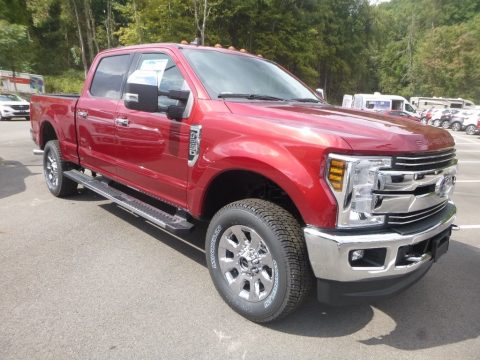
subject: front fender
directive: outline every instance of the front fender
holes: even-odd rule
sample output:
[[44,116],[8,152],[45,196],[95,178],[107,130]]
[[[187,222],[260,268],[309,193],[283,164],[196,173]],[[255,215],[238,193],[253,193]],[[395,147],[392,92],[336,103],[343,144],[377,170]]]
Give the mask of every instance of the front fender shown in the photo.
[[199,159],[197,165],[192,169],[190,183],[196,185],[191,190],[189,196],[189,206],[193,215],[200,216],[202,212],[202,205],[210,185],[216,177],[225,172],[232,170],[240,170],[253,172],[262,175],[276,184],[286,192],[295,204],[305,223],[327,228],[335,226],[336,216],[336,203],[323,179],[320,175],[324,160],[325,149],[307,147],[282,145],[272,142],[265,141],[260,142],[254,139],[240,139],[236,138],[207,149]]

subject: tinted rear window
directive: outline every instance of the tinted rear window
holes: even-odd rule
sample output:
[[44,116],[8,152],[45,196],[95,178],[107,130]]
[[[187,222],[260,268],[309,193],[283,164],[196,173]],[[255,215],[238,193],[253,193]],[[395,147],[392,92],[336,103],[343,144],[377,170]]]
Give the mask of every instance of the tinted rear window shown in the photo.
[[128,71],[130,60],[130,55],[122,55],[102,58],[97,68],[90,88],[90,92],[93,96],[114,99],[121,99],[121,89],[124,77]]

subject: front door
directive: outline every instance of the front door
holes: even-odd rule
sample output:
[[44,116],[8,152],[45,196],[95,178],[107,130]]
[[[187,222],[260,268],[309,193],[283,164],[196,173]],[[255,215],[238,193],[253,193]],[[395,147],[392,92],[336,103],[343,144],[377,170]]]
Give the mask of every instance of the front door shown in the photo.
[[[168,105],[173,105],[177,102],[164,96],[158,96],[159,111],[151,113],[126,108],[123,102],[119,103],[116,116],[116,135],[118,147],[117,158],[117,174],[121,181],[180,207],[187,208],[188,155],[189,135],[190,126],[184,122],[168,119],[164,111]],[[146,53],[140,54],[135,70],[153,70],[157,72],[159,91],[177,90],[188,90],[189,88],[182,74],[173,58],[165,53]]]

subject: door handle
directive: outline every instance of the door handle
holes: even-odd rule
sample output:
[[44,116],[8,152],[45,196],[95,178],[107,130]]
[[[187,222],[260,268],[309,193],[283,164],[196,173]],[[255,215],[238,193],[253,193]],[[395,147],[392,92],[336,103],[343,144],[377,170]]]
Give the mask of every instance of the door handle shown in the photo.
[[79,110],[78,112],[77,110],[77,115],[85,119],[86,117],[87,119],[88,113],[87,111],[83,111]]
[[115,120],[115,124],[119,126],[128,127],[129,125],[129,120],[125,118],[116,118]]

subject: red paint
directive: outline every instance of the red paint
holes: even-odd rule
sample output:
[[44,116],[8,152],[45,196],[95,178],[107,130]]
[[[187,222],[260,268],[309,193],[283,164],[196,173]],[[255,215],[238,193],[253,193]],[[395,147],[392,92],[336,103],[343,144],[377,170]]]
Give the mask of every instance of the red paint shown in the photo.
[[[89,168],[188,210],[195,217],[201,216],[204,197],[209,186],[218,175],[230,170],[246,170],[261,174],[279,185],[292,198],[306,223],[322,227],[335,226],[336,203],[323,179],[323,170],[328,152],[384,155],[407,154],[437,150],[455,146],[452,137],[443,130],[368,112],[311,104],[268,102],[227,101],[209,98],[208,94],[176,45],[153,44],[105,51],[97,56],[89,72],[80,100],[45,96],[32,96],[31,118],[33,133],[37,143],[42,144],[41,129],[47,121],[55,128],[65,158],[84,167]],[[191,116],[181,122],[169,120],[164,115],[143,113],[126,109],[123,102],[91,97],[88,90],[97,65],[102,57],[111,54],[163,51],[173,57],[193,92],[194,102]],[[201,150],[199,159],[192,168],[187,165],[190,125],[202,125]],[[128,118],[131,125],[127,128],[121,128],[114,123],[115,117]],[[79,110],[88,112],[88,119],[82,119],[74,114]]]

